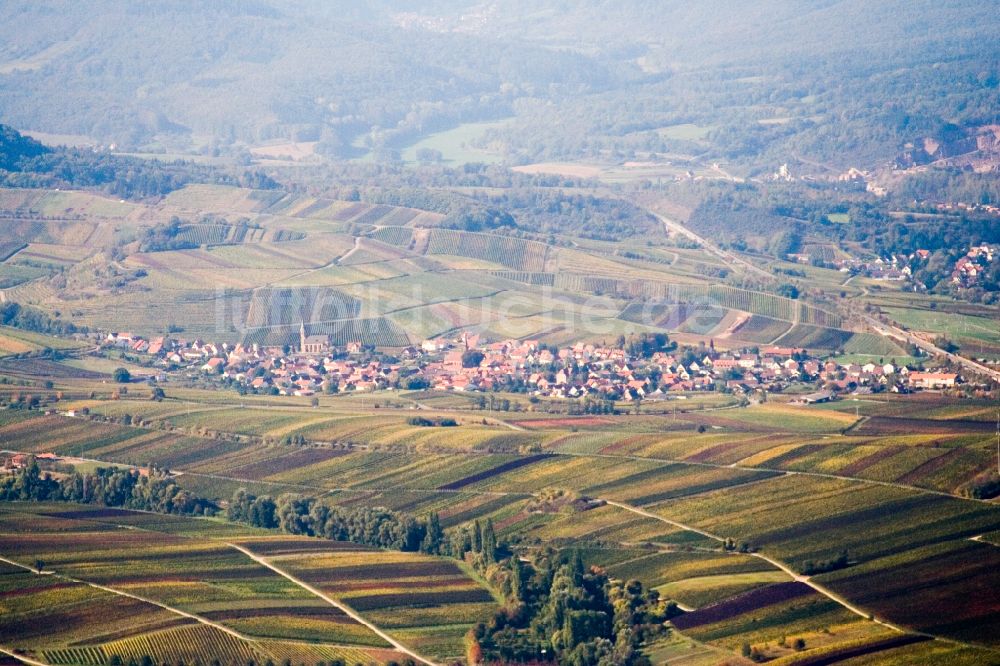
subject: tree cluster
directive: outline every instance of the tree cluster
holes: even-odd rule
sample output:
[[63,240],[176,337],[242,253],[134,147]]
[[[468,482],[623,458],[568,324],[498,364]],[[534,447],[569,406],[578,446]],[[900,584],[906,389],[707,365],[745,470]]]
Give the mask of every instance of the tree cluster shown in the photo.
[[49,472],[42,472],[36,459],[30,458],[16,474],[0,480],[0,501],[61,501],[172,514],[211,515],[219,509],[214,503],[180,488],[167,472],[151,467],[145,475],[136,470],[113,467],[99,467],[91,473],[74,472],[56,480]]
[[24,306],[12,301],[0,305],[0,324],[46,334],[69,335],[76,333],[86,333],[88,329],[84,327],[79,327],[72,323],[51,318],[46,314],[36,309]]
[[479,661],[522,662],[548,661],[577,666],[648,664],[648,659],[637,650],[643,641],[663,630],[663,623],[678,612],[673,604],[663,603],[656,591],[646,591],[638,581],[612,581],[599,567],[586,568],[577,553],[568,554],[545,550],[529,562],[515,555],[494,564],[485,563],[484,572],[504,593],[505,608],[488,622],[479,623],[467,637],[467,649],[470,660],[479,656]]
[[22,135],[8,126],[0,125],[0,185],[7,187],[52,188],[60,187],[77,188],[97,188],[115,196],[126,198],[141,198],[164,195],[192,183],[206,183],[246,187],[256,189],[272,189],[278,187],[278,183],[260,171],[232,173],[214,167],[181,161],[165,162],[64,147],[50,148]]
[[[437,552],[442,535],[435,516],[422,521],[408,515],[379,507],[345,508],[319,498],[285,494],[275,499],[269,496],[256,496],[240,488],[231,499],[227,511],[227,518],[257,527],[276,528],[290,534],[319,537],[334,540],[351,542],[369,546],[411,552],[422,550],[426,552]],[[429,543],[425,544],[426,536],[436,532]],[[436,531],[431,524],[437,525]]]

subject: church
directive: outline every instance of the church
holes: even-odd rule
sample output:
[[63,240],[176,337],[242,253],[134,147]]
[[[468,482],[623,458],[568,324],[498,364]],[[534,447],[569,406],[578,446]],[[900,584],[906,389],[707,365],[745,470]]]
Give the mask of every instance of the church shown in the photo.
[[328,336],[320,335],[306,335],[306,331],[303,320],[300,324],[300,352],[306,354],[319,354],[326,353],[329,349],[329,340]]

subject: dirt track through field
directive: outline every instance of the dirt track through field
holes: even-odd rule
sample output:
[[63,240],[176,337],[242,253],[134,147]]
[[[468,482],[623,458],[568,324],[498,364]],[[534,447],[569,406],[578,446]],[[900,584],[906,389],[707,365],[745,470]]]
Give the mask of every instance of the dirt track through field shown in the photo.
[[[824,596],[834,601],[853,613],[900,633],[931,638],[958,645],[979,648],[983,647],[960,641],[943,638],[922,632],[907,629],[883,620],[877,619],[871,614],[856,606],[840,595],[813,581],[807,576],[799,574],[780,561],[760,553],[748,553],[749,555],[767,562],[790,576],[794,581],[803,583]],[[717,541],[725,541],[722,537],[686,524],[668,519],[648,511],[619,502],[609,500],[605,500],[608,504],[647,518],[659,521],[672,526],[694,532]]]
[[39,572],[28,566],[1,556],[0,561],[39,575],[49,575],[59,579],[88,586],[92,588],[152,605],[211,627],[230,635],[242,641],[253,643],[256,639],[243,635],[234,630],[205,618],[159,602],[109,587],[49,571]]
[[348,606],[332,598],[316,588],[286,572],[270,562],[265,558],[237,544],[226,543],[231,547],[239,551],[256,562],[289,580],[310,593],[342,611],[354,620],[370,629],[381,638],[391,644],[394,648],[418,661],[431,666],[438,666],[436,663],[420,655],[401,643],[369,621]]

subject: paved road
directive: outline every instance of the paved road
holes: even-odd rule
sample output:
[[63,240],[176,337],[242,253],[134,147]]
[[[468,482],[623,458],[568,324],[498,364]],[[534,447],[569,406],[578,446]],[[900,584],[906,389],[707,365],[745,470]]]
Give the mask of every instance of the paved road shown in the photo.
[[318,589],[304,582],[276,566],[266,559],[239,545],[231,543],[226,544],[241,552],[256,562],[266,567],[331,605],[339,609],[359,623],[367,627],[381,638],[389,643],[397,650],[428,666],[438,666],[434,662],[420,655],[396,640],[348,606],[330,597]]
[[928,353],[938,356],[945,357],[950,361],[974,372],[988,376],[995,381],[1000,382],[1000,372],[992,369],[972,360],[945,350],[892,324],[886,324],[869,315],[864,315],[865,322],[878,334],[888,338],[892,338],[905,343],[912,343]]
[[[952,362],[973,371],[987,376],[1000,383],[1000,372],[987,367],[970,359],[948,352],[925,340],[921,339],[894,325],[883,323],[868,315],[864,315],[865,321],[877,334],[904,342],[911,342],[930,354],[947,358]],[[737,266],[766,279],[773,280],[773,275],[731,252],[726,251],[679,223],[653,211],[648,211],[662,221],[666,228],[697,242],[706,250],[729,264]]]
[[685,226],[649,209],[649,212],[661,221],[667,229],[690,239],[702,246],[705,250],[721,259],[727,263],[739,267],[770,281],[775,279],[773,275],[731,252],[724,250],[705,238],[695,233]]

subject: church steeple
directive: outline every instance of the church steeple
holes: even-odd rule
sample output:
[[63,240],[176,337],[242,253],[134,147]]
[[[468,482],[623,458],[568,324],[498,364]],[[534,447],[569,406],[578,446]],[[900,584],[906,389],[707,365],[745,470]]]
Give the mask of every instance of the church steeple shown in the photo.
[[300,352],[305,354],[306,340],[306,334],[303,320],[300,320]]

